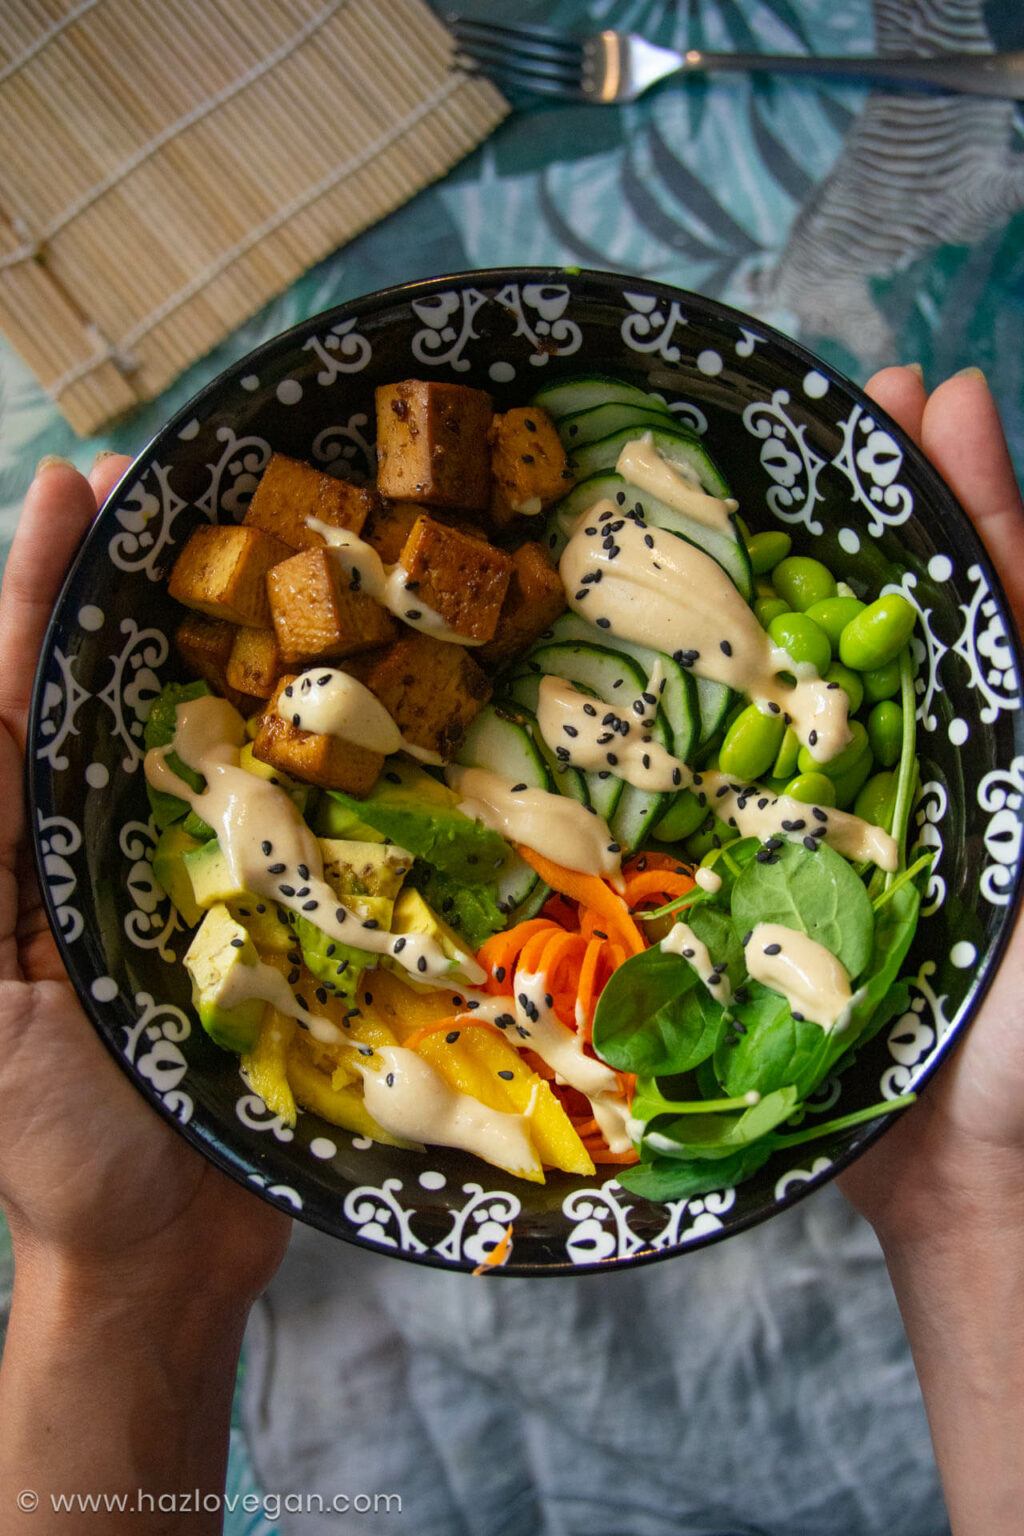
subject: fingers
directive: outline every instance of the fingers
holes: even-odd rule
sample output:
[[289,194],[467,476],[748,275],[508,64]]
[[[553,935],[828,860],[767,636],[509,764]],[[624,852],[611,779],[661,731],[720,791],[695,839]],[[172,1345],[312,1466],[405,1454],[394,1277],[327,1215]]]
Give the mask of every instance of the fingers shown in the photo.
[[1020,560],[1021,541],[1024,536],[1024,509],[998,411],[983,374],[975,370],[955,376],[939,386],[928,399],[922,423],[922,447],[964,507],[992,557],[1020,623],[1024,623],[1024,567]]
[[37,661],[50,614],[73,554],[96,513],[96,499],[88,480],[70,465],[58,460],[42,467],[29,488],[6,566],[0,598],[0,715],[20,747],[24,747],[28,709]]
[[867,382],[865,390],[903,429],[916,443],[920,444],[922,423],[927,397],[920,368],[914,365],[887,367],[874,374]]
[[102,507],[110,494],[122,477],[132,461],[128,456],[105,452],[98,456],[88,477],[95,496],[97,505]]

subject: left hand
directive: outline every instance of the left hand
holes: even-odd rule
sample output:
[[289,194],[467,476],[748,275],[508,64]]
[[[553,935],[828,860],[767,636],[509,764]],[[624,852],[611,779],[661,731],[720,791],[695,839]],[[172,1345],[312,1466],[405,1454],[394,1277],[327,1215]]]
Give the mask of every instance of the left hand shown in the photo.
[[230,1299],[245,1308],[266,1285],[283,1257],[290,1231],[289,1219],[213,1167],[153,1111],[108,1054],[80,1007],[48,927],[35,877],[20,787],[31,690],[47,622],[70,559],[102,502],[130,462],[112,455],[97,465],[89,482],[68,463],[46,461],[30,487],[5,572],[0,605],[0,845],[0,1202],[7,1212],[19,1265],[54,1262],[65,1272],[102,1286],[109,1274],[141,1296],[207,1293],[213,1301]]

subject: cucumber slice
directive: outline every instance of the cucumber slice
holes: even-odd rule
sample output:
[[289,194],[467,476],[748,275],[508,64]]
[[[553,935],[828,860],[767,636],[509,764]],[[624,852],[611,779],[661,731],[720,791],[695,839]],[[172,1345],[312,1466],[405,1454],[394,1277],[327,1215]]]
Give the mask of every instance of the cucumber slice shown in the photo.
[[530,733],[513,713],[491,703],[479,713],[468,729],[457,759],[460,765],[489,770],[511,783],[524,783],[529,787],[552,791],[551,777]]
[[[583,804],[590,804],[584,775],[569,764],[559,760],[540,732],[535,713],[518,700],[512,698],[507,702],[500,699],[496,702],[501,709],[511,714],[529,733],[538,752],[544,760],[557,791]],[[533,694],[535,698],[540,679],[538,674],[529,674],[534,684]]]
[[[665,685],[660,698],[660,709],[671,735],[671,749],[674,755],[685,761],[696,741],[700,739],[701,721],[695,676],[670,658],[655,650],[616,639],[613,649],[630,657],[640,665],[649,679],[656,663],[660,660],[664,671]],[[575,613],[567,612],[556,621],[551,632],[552,640],[603,646],[602,632]]]
[[[623,786],[621,781],[611,774],[603,778],[598,773],[582,773],[588,802],[594,810],[606,820],[610,819],[621,796]],[[535,653],[531,653],[529,660],[530,670],[525,670],[508,679],[505,685],[506,690],[514,700],[535,715],[538,705],[539,686],[544,672],[540,664],[535,661]],[[594,697],[602,696],[593,688],[578,678],[573,680],[577,689]]]
[[[538,647],[531,655],[531,660],[540,666],[545,674],[553,674],[592,689],[595,695],[610,704],[623,707],[646,688],[646,673],[632,658],[618,651],[585,644],[559,644],[555,642]],[[667,805],[667,794],[646,792],[615,778],[602,779],[600,773],[586,775],[592,806],[604,815],[591,787],[595,777],[602,784],[615,783],[621,788],[613,810],[607,819],[614,838],[625,850],[636,847]],[[661,720],[656,718],[651,727],[652,738],[668,748],[668,734]]]
[[699,548],[723,568],[747,602],[753,600],[753,577],[748,555],[734,518],[730,519],[734,532],[730,534],[701,523],[629,483],[615,472],[599,471],[577,484],[555,507],[550,515],[547,544],[554,558],[559,559],[581,516],[601,500],[608,499],[630,509],[639,505],[647,522],[653,527],[673,533]]
[[[655,429],[652,434],[655,448],[660,454],[684,473],[690,475],[707,493],[719,497],[728,497],[729,490],[726,482],[697,437],[676,427]],[[589,476],[601,470],[613,471],[622,448],[643,433],[634,427],[626,427],[599,440],[582,445],[572,456],[580,476]]]
[[566,451],[572,453],[585,444],[598,440],[628,427],[635,429],[637,434],[660,428],[675,430],[674,420],[665,408],[646,408],[626,402],[605,402],[598,405],[563,416],[557,423],[558,434]]
[[568,414],[611,402],[632,404],[643,409],[665,409],[665,403],[659,395],[649,394],[637,387],[608,376],[587,375],[556,382],[541,389],[533,398],[533,403],[543,408],[556,422]]

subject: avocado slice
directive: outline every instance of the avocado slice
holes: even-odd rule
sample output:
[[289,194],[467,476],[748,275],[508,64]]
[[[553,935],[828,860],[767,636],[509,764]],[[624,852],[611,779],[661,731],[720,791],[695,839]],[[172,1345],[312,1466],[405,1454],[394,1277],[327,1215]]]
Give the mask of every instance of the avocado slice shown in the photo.
[[340,896],[358,895],[385,898],[393,902],[413,864],[413,854],[393,843],[387,844],[371,841],[319,838],[319,844],[323,861],[325,878]]
[[[250,895],[244,886],[232,873],[226,857],[220,847],[218,840],[214,838],[194,848],[183,855],[184,866],[191,882],[194,901],[200,909],[208,910],[216,903],[227,902]],[[251,896],[254,903],[260,899],[255,896]]]
[[[187,684],[167,683],[151,704],[144,730],[144,746],[146,751],[168,745],[174,740],[177,705],[211,694],[206,682],[198,681]],[[154,824],[161,830],[188,817],[192,819],[186,830],[203,840],[213,836],[213,830],[191,811],[187,802],[180,797],[151,787],[146,785]],[[199,793],[205,788],[205,780],[172,752],[167,759],[170,769]]]
[[252,1052],[258,1037],[266,1001],[253,996],[233,1005],[229,1001],[233,990],[244,977],[239,975],[239,969],[255,967],[260,963],[256,947],[244,927],[233,918],[226,905],[217,903],[207,912],[183,960],[192,982],[193,1002],[203,1027],[217,1045],[232,1051],[245,1053]]
[[[423,934],[435,940],[450,961],[449,972],[458,972],[466,965],[474,965],[475,961],[468,952],[462,939],[429,905],[418,890],[407,886],[400,893],[395,903],[390,931],[396,934]],[[384,956],[381,963],[398,972],[404,981],[416,990],[435,990],[438,985],[437,979],[427,983],[420,982],[391,957]]]
[[301,784],[279,770],[255,757],[251,741],[247,742],[241,749],[239,755],[239,765],[244,771],[275,784],[287,792],[301,814],[305,816],[311,792],[310,786]]
[[367,823],[395,843],[444,872],[472,885],[493,882],[509,855],[509,846],[503,838],[458,810],[458,795],[418,766],[391,757],[369,796],[360,800],[338,791],[328,791],[325,798]]
[[197,851],[203,846],[201,842],[187,833],[181,823],[175,822],[164,829],[157,840],[152,861],[153,876],[188,927],[193,928],[202,920],[204,908],[196,901],[191,880],[184,858],[186,853]]
[[[318,836],[331,840],[348,839],[382,844],[386,842],[385,834],[361,819],[356,812],[328,794],[323,794],[320,799],[311,820],[311,826]],[[362,803],[353,801],[354,806]]]

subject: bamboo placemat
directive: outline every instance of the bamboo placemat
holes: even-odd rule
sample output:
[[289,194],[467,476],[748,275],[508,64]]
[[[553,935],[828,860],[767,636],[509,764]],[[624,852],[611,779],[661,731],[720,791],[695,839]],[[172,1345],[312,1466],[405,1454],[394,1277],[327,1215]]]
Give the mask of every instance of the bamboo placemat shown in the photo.
[[491,84],[452,71],[450,36],[422,0],[0,0],[0,326],[77,431],[87,434],[160,390],[308,267],[440,176],[486,136],[507,112],[507,104]]

